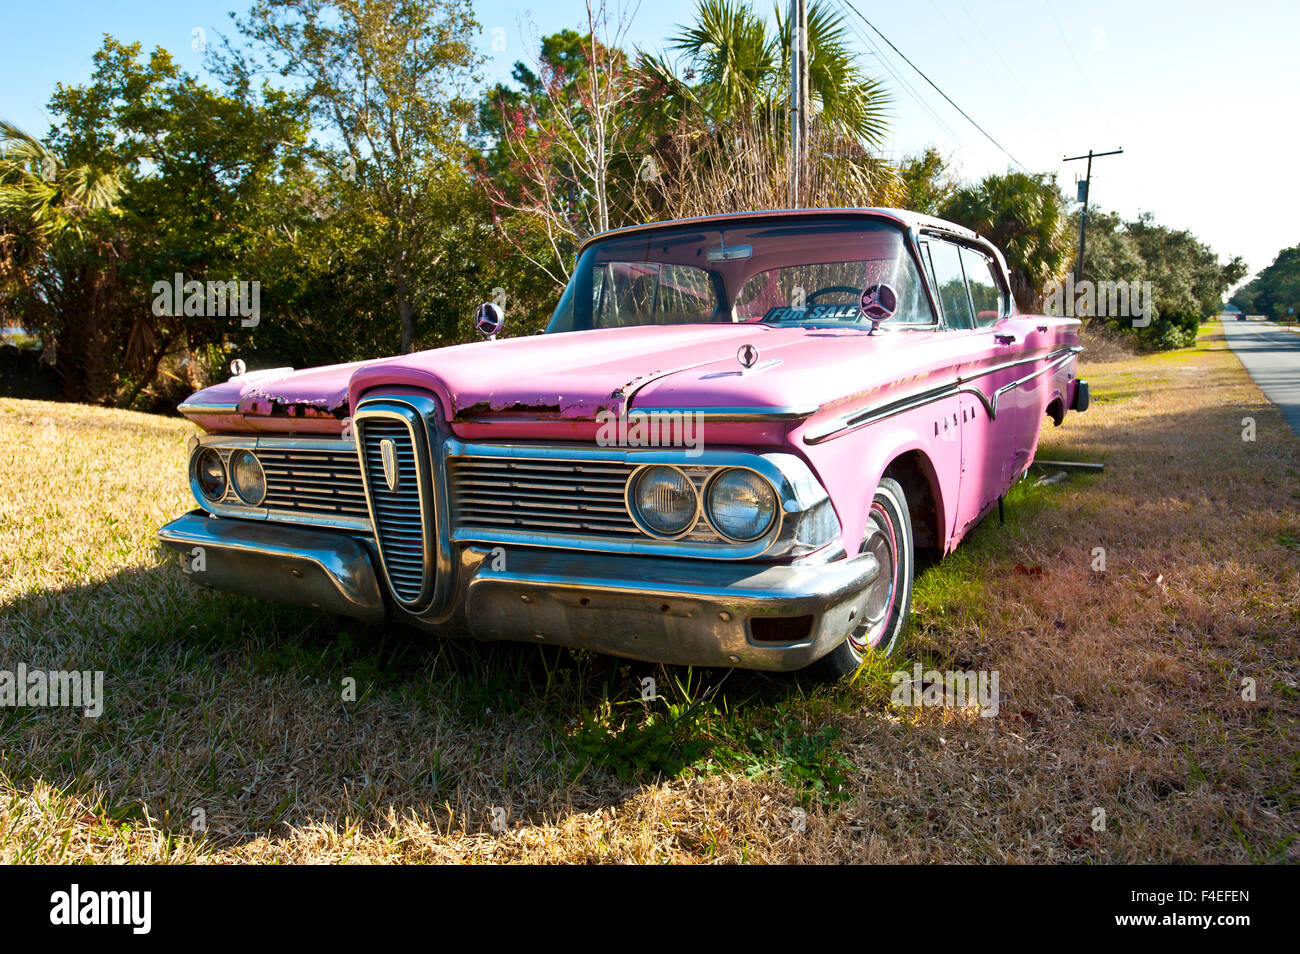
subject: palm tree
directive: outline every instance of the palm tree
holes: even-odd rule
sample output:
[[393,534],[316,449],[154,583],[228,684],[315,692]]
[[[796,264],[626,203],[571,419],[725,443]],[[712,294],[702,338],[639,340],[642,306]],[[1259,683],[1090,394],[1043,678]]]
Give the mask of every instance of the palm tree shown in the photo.
[[121,194],[121,178],[118,172],[102,172],[83,165],[67,167],[39,140],[7,121],[0,120],[0,218],[6,225],[28,229],[34,236],[49,238],[70,229],[80,235],[85,218],[95,212],[114,208]]
[[95,213],[114,208],[121,194],[121,176],[117,173],[102,173],[85,166],[65,167],[42,142],[11,123],[0,119],[0,286],[24,287],[30,284],[30,273],[51,245],[65,235],[82,237],[87,218]]
[[[788,105],[788,87],[791,65],[792,25],[777,3],[774,31],[745,0],[700,0],[694,24],[684,29],[673,39],[672,47],[684,54],[698,81],[694,88],[712,121],[723,125],[753,113],[781,116]],[[865,146],[880,147],[887,130],[887,95],[881,83],[864,71],[849,44],[847,26],[825,3],[812,3],[808,15],[809,83],[817,122]]]
[[114,296],[108,292],[118,281],[116,265],[120,250],[109,229],[97,227],[97,219],[115,210],[123,188],[119,171],[105,172],[86,166],[65,166],[43,143],[10,123],[0,120],[0,309],[8,313],[7,319],[41,332],[44,360],[56,360],[67,397],[75,400],[98,399],[111,390],[105,315]]
[[[789,83],[792,31],[779,7],[771,21],[759,16],[748,0],[698,0],[694,21],[674,35],[669,47],[683,56],[675,67],[663,57],[639,52],[636,63],[638,92],[627,117],[633,140],[642,144],[638,162],[652,165],[652,177],[635,176],[621,193],[620,216],[630,220],[789,207]],[[882,85],[863,70],[848,42],[845,24],[824,1],[811,4],[809,15],[810,118],[808,163],[796,204],[810,206],[850,206],[892,204],[900,195],[896,171],[873,154],[885,140],[887,97]]]
[[700,102],[714,121],[724,123],[744,115],[769,98],[773,90],[773,76],[781,61],[777,40],[769,34],[767,25],[744,0],[700,0],[693,25],[682,30],[672,41],[672,47],[684,53],[691,66],[690,78],[695,80]]
[[942,217],[975,230],[1001,249],[1006,259],[1017,304],[1022,311],[1034,311],[1041,305],[1047,284],[1064,279],[1073,258],[1074,245],[1065,206],[1053,175],[1009,172],[1004,175],[989,175],[977,184],[960,188],[941,210]]

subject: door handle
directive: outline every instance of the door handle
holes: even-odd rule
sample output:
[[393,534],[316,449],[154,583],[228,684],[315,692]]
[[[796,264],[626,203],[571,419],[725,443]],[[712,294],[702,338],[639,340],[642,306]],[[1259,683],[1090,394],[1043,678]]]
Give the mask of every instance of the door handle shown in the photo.
[[995,338],[1000,344],[1007,345],[1014,344],[1017,340],[1015,335],[1010,333],[995,333]]
[[1042,325],[1037,325],[1036,330],[1045,334],[1048,330],[1048,326],[1044,324]]

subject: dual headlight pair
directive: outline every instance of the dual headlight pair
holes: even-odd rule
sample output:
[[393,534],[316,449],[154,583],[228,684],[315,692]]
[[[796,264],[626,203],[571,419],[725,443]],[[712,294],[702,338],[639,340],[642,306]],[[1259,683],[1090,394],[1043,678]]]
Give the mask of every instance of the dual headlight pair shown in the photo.
[[633,516],[643,529],[656,536],[675,538],[684,533],[696,523],[701,507],[709,524],[723,536],[735,542],[748,542],[760,538],[770,530],[776,520],[779,508],[777,496],[769,482],[754,471],[735,467],[722,469],[710,477],[699,495],[689,476],[675,466],[657,465],[645,468],[635,475],[627,498]]
[[245,449],[238,449],[231,453],[229,460],[229,471],[219,452],[212,448],[204,448],[195,459],[195,476],[200,490],[205,499],[214,502],[222,501],[231,485],[242,502],[250,506],[260,506],[266,495],[266,479],[262,466],[253,453]]

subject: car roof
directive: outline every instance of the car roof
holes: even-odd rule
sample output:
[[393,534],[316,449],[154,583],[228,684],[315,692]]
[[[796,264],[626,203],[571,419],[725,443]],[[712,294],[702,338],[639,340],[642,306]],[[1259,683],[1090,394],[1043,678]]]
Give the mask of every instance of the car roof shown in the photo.
[[975,232],[963,226],[935,217],[901,209],[877,207],[861,208],[834,208],[759,210],[694,217],[625,226],[592,235],[582,242],[580,251],[595,241],[610,237],[677,226],[694,226],[756,218],[773,218],[795,216],[855,215],[891,220],[913,231],[927,230],[945,233],[967,239],[975,240],[980,238]]

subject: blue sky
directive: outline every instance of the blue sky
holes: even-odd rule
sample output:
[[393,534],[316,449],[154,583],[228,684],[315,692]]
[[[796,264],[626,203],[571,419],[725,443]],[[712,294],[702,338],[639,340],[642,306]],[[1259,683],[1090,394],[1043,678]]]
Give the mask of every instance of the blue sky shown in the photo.
[[[1191,229],[1223,256],[1243,255],[1253,272],[1267,265],[1281,248],[1300,243],[1300,195],[1294,181],[1294,158],[1300,150],[1300,81],[1296,45],[1300,35],[1300,5],[1279,0],[1242,0],[1230,5],[1205,1],[1105,0],[898,0],[892,3],[849,0],[1015,157],[1032,171],[1056,171],[1068,187],[1084,164],[1062,164],[1062,156],[1123,146],[1126,154],[1094,163],[1093,201],[1131,217],[1146,209],[1167,225]],[[44,107],[57,82],[82,83],[103,33],[171,51],[185,67],[202,75],[203,54],[192,49],[195,29],[230,32],[229,10],[243,11],[242,0],[120,0],[108,3],[87,0],[0,1],[0,116],[42,135],[50,123]],[[889,153],[900,156],[933,143],[952,156],[964,176],[1004,171],[1011,161],[891,53],[883,58],[857,39],[870,71],[884,79],[894,95]],[[582,0],[529,4],[474,0],[489,80],[505,79],[514,60],[529,57],[534,22],[538,35],[586,23]],[[643,0],[632,19],[627,43],[657,51],[692,14],[695,0]],[[503,30],[505,50],[493,50],[493,41]],[[910,91],[891,75],[890,66],[905,79]],[[771,0],[757,0],[760,11],[771,10]],[[863,34],[876,36],[850,15]]]

